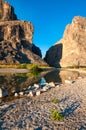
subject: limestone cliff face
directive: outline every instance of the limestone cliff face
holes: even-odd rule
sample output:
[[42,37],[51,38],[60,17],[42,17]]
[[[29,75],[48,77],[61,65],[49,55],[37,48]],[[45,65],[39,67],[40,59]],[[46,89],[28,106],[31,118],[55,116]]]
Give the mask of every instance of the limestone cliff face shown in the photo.
[[7,63],[30,63],[43,64],[47,64],[40,58],[42,57],[41,52],[41,50],[32,43],[32,38],[34,29],[32,24],[30,22],[22,21],[17,20],[17,18],[14,12],[13,6],[12,8],[8,3],[4,2],[1,0],[0,3],[0,63],[4,64]]
[[13,20],[17,20],[17,17],[15,13],[14,12],[14,8],[12,6],[11,7],[9,3],[5,2],[2,1],[4,0],[0,0],[0,22],[1,20],[4,21]]
[[86,18],[80,17],[81,16],[76,16],[72,21],[72,23],[68,25],[67,26],[64,33],[63,38],[48,50],[45,57],[45,61],[51,65],[52,66],[59,67],[59,66],[63,67],[74,66],[86,66],[86,56],[85,58],[86,54]]

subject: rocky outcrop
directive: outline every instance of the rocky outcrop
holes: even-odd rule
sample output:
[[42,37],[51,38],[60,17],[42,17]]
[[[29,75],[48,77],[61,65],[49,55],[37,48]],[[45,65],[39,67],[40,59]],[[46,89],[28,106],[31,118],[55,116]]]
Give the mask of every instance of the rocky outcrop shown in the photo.
[[60,67],[79,66],[77,67],[82,66],[86,66],[86,56],[85,58],[86,52],[86,18],[80,17],[81,16],[76,16],[72,21],[72,23],[68,25],[67,26],[64,33],[63,38],[48,50],[45,57],[45,61],[51,65],[51,66]]
[[9,3],[5,2],[2,1],[4,0],[0,0],[0,22],[2,20],[3,21],[16,20],[17,20],[17,17],[15,13],[14,12],[14,8],[12,6],[11,7]]
[[47,64],[40,58],[42,57],[41,50],[32,43],[32,38],[34,29],[32,24],[30,23],[32,22],[22,21],[17,20],[17,18],[14,12],[13,6],[12,8],[7,2],[2,2],[4,1],[0,0],[0,31],[0,62],[1,64],[22,63],[30,63],[43,64]]

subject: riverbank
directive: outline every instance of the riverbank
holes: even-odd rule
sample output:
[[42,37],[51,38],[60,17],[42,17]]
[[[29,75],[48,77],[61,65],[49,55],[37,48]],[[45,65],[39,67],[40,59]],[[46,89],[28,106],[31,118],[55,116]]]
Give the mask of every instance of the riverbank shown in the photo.
[[0,71],[0,73],[27,73],[31,71],[27,69],[21,69],[9,68],[1,68]]
[[[39,96],[38,96],[31,98],[29,97],[18,99],[9,103],[6,103],[0,104],[0,130],[41,130],[81,130],[81,129],[84,130],[86,129],[86,78],[78,78],[74,83],[70,84],[64,83],[66,84],[61,84],[60,87],[55,87],[44,93]],[[51,108],[56,108],[60,111],[61,111],[64,116],[62,121],[52,121],[50,118],[50,109],[53,109]],[[58,100],[59,102],[56,104],[55,105],[52,101],[54,98]]]

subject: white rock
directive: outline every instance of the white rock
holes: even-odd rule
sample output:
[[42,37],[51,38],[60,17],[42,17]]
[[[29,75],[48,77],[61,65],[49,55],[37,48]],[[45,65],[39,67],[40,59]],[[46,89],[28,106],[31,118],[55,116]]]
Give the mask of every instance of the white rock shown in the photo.
[[32,91],[30,91],[29,94],[29,96],[33,96],[32,97],[36,94]]
[[17,97],[19,96],[18,93],[15,93],[14,96]]
[[61,85],[56,85],[57,88],[61,87],[59,86]]
[[19,92],[19,95],[22,96],[24,95],[24,92]]
[[47,91],[50,87],[48,86],[44,86],[43,89],[43,91]]
[[36,96],[38,96],[42,93],[41,92],[40,90],[36,92]]
[[51,82],[47,84],[51,87],[55,87],[55,83],[53,82]]
[[65,83],[70,84],[74,83],[76,81],[72,80],[65,80]]
[[65,80],[65,83],[69,84],[73,83],[69,80]]
[[32,86],[29,86],[28,89],[31,89]]
[[36,88],[40,88],[41,87],[37,84],[34,84],[35,89]]
[[2,98],[6,96],[8,96],[8,92],[3,88],[0,88],[0,98]]

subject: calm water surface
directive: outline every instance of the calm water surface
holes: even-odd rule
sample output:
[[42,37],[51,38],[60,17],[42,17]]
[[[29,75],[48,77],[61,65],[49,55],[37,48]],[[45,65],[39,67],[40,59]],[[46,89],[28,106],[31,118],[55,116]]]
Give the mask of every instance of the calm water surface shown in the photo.
[[86,74],[77,72],[77,71],[60,70],[59,70],[55,70],[50,72],[45,72],[38,74],[28,74],[30,73],[22,74],[1,74],[0,72],[0,87],[4,87],[8,92],[9,94],[8,98],[10,101],[12,97],[12,93],[14,92],[18,92],[23,90],[29,87],[29,86],[34,84],[35,83],[40,83],[41,78],[43,77],[46,81],[47,82],[52,82],[52,81],[56,83],[64,83],[65,80],[75,80],[79,77],[86,77]]

